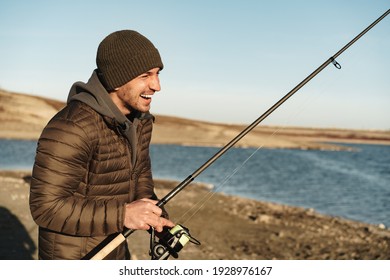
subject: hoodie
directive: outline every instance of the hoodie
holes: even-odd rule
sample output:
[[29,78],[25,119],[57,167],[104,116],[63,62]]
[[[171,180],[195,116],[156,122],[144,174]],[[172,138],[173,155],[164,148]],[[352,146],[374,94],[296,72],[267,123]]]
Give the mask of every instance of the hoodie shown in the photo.
[[[136,128],[140,119],[154,118],[150,113],[135,113],[135,117],[132,122],[123,114],[113,102],[108,93],[100,81],[97,74],[97,70],[95,70],[87,83],[79,82],[74,83],[69,92],[67,103],[77,100],[86,104],[102,115],[112,119],[115,123],[117,127],[126,138],[131,146],[131,150],[135,152],[137,143]],[[134,166],[136,159],[136,153],[132,152],[132,163]]]

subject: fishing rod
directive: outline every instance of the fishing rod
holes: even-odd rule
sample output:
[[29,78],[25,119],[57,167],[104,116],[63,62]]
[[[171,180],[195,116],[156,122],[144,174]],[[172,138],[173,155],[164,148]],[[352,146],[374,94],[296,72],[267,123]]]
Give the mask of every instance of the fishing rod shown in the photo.
[[[279,107],[300,89],[331,63],[338,69],[341,69],[341,65],[336,61],[336,58],[352,45],[383,19],[390,13],[390,8],[388,10],[353,39],[327,60],[290,91],[259,117],[222,148],[214,155],[190,175],[180,183],[171,191],[157,202],[156,206],[161,207],[166,204],[174,197],[194,180],[198,176],[218,159],[260,123]],[[97,260],[102,259],[106,256],[123,242],[136,230],[132,229],[126,229],[99,251],[90,259]],[[173,235],[178,232],[181,234],[182,238],[191,239],[188,231],[184,229],[179,225],[170,231]]]

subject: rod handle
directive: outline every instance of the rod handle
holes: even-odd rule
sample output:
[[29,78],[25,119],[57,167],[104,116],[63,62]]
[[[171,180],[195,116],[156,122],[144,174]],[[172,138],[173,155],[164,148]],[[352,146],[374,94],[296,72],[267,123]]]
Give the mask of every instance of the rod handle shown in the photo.
[[110,253],[116,248],[123,242],[127,239],[126,238],[122,233],[120,234],[104,247],[91,258],[91,260],[102,260]]

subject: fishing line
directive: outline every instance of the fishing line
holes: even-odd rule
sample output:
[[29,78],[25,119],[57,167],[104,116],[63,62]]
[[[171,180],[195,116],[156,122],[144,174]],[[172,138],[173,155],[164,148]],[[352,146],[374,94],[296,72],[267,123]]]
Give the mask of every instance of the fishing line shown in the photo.
[[[251,147],[256,149],[246,158],[230,173],[219,183],[211,190],[206,194],[196,203],[186,211],[178,219],[178,223],[188,223],[206,204],[213,196],[222,191],[228,181],[234,176],[261,150],[266,147],[264,144],[257,147]],[[335,81],[331,81],[327,80],[321,82],[318,87],[322,90],[316,90],[314,94],[305,95],[305,99],[298,104],[297,109],[289,113],[285,118],[292,121],[296,121],[298,116],[302,114],[307,106],[312,103],[325,93],[326,87]],[[281,133],[285,130],[292,128],[287,125],[282,125],[274,129],[271,134],[264,137],[268,139]],[[341,69],[341,64],[337,62],[337,67],[335,66],[336,70]],[[336,76],[336,81],[340,80],[340,76]],[[191,215],[182,221],[183,218],[187,216],[187,215]],[[188,214],[193,211],[195,211],[191,214]]]
[[[189,209],[178,219],[179,223],[185,223],[192,219],[193,216],[199,212],[212,197],[222,189],[225,185],[238,171],[242,169],[249,160],[262,148],[263,148],[263,145],[259,147],[250,155],[237,167],[227,176],[225,178],[215,189],[215,191],[214,192],[214,188],[211,190],[201,199],[194,205]],[[195,207],[196,209],[185,221],[181,222],[180,220],[193,210]],[[199,208],[197,206],[200,204]]]
[[[238,166],[219,183],[217,187],[211,190],[202,198],[194,205],[185,212],[183,214],[178,220],[178,223],[182,223],[184,224],[190,221],[206,204],[210,199],[224,188],[226,183],[250,161],[260,150],[264,148],[264,144],[259,146]],[[265,137],[270,138],[290,127],[285,126],[281,126],[274,130],[271,134]],[[181,219],[196,208],[196,210],[187,218],[182,222]],[[301,112],[294,112],[295,117]]]

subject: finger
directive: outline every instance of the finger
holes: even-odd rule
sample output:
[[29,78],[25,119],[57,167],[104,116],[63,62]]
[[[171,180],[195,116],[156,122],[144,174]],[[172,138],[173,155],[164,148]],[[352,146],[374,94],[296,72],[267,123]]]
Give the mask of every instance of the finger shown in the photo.
[[163,227],[169,227],[171,228],[175,226],[175,224],[171,221],[167,219],[163,218],[161,219]]
[[155,227],[155,228],[157,232],[161,232],[162,231],[164,227],[168,227],[171,228],[175,226],[175,224],[171,221],[167,219],[160,217],[158,221],[158,225],[156,226]]
[[153,226],[154,228],[157,232],[161,232],[163,229],[160,219],[161,219],[160,216],[157,220],[155,225]]
[[159,216],[161,216],[162,212],[162,209],[155,204],[159,201],[146,198],[142,198],[141,201],[145,202],[148,209],[149,210],[155,214]]
[[154,200],[147,198],[141,198],[140,200],[145,202],[149,202],[155,205],[156,204],[158,203],[158,200]]
[[162,225],[161,218],[157,216],[153,215],[155,217],[150,216],[148,217],[147,222],[148,225],[153,228],[158,232],[161,232],[163,227]]
[[160,207],[154,206],[155,207],[151,208],[152,212],[156,215],[160,217],[162,214],[162,209]]
[[153,202],[149,201],[145,201],[145,204],[147,211],[151,212],[156,215],[159,216],[161,216],[162,212],[162,209],[154,204]]

